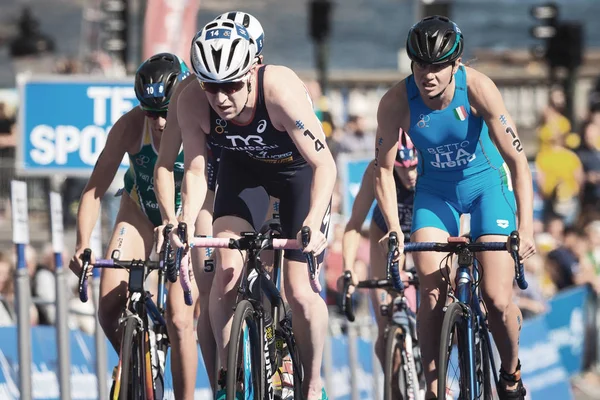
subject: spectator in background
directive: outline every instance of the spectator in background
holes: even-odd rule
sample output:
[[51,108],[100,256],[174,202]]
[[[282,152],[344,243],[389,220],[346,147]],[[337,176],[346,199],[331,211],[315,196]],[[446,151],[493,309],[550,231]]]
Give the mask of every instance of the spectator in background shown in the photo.
[[587,238],[589,246],[588,251],[586,256],[591,265],[596,277],[600,277],[600,220],[595,220],[588,223],[585,227],[585,231]]
[[335,128],[332,115],[329,109],[329,105],[327,97],[323,95],[320,84],[315,80],[309,80],[305,82],[305,86],[312,100],[314,110],[317,117],[321,122],[326,137],[329,141],[333,135]]
[[586,259],[586,254],[588,250],[588,243],[585,236],[579,231],[573,228],[565,228],[564,243],[556,249],[549,252],[547,256],[546,270],[552,280],[558,291],[564,290],[573,286],[589,283],[599,289],[590,262]]
[[548,233],[554,239],[555,243],[562,243],[564,237],[565,225],[563,220],[560,216],[553,214],[549,213],[545,219],[545,225],[544,232]]
[[10,263],[4,253],[0,253],[0,326],[8,326],[16,324],[16,315],[14,307],[14,299],[15,295],[14,288],[14,272],[15,274],[14,264]]
[[540,127],[538,131],[538,136],[540,143],[540,151],[544,150],[547,146],[551,146],[551,142],[556,135],[563,136],[567,135],[571,130],[571,122],[565,117],[566,103],[565,95],[563,89],[559,86],[553,86],[550,90],[549,95],[548,104],[542,113]]
[[348,121],[344,127],[343,131],[335,134],[334,139],[333,150],[336,155],[344,153],[349,154],[368,154],[369,157],[372,157],[372,149],[374,141],[375,141],[373,132],[367,132],[365,126],[365,117],[358,115],[350,115]]
[[[6,293],[2,293],[2,295],[10,305],[16,317],[16,303],[14,283],[17,262],[16,253],[13,252],[9,263],[7,259],[9,266],[9,283],[6,287]],[[29,245],[26,245],[25,250],[25,261],[31,285],[33,284],[33,277],[37,268],[37,253],[33,246]],[[38,325],[39,321],[39,313],[36,305],[31,303],[30,312],[30,322],[32,326]]]
[[10,190],[10,182],[14,175],[15,149],[17,140],[16,136],[15,119],[7,114],[6,104],[0,102],[0,203],[0,208],[3,212],[3,217],[8,219],[10,210],[9,198]]
[[552,212],[560,216],[567,226],[573,225],[579,214],[580,205],[579,198],[584,178],[582,165],[577,154],[565,147],[564,142],[565,136],[559,131],[554,133],[548,144],[541,149],[535,159],[537,183],[545,202],[545,212]]
[[600,99],[590,105],[590,115],[587,121],[583,124],[582,131],[581,145],[577,151],[577,153],[582,162],[584,173],[584,185],[582,197],[582,209],[588,212],[592,212],[597,213],[600,208]]
[[[47,244],[42,251],[41,261],[38,265],[34,276],[32,285],[33,289],[33,295],[42,302],[38,305],[40,324],[49,325],[55,324],[56,318],[56,280],[55,276],[56,266],[54,252],[51,244]],[[67,288],[72,288],[77,281],[75,274],[64,274],[67,278]],[[64,253],[62,259],[63,267],[66,268],[69,262],[69,255]]]
[[60,74],[75,74],[81,72],[81,67],[79,62],[77,59],[73,58],[64,57],[56,61],[55,67],[55,73]]

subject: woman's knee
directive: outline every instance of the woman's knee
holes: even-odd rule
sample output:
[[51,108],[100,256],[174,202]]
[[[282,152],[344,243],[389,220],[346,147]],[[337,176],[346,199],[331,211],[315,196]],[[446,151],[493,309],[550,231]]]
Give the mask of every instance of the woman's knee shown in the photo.
[[193,322],[194,315],[193,314],[194,308],[183,304],[183,307],[172,307],[168,308],[167,313],[167,321],[174,329],[177,333],[182,332],[189,331],[193,331],[194,320]]
[[510,296],[500,291],[495,291],[490,293],[483,293],[483,299],[485,303],[486,308],[489,313],[496,315],[504,315],[507,311],[513,302],[512,299],[512,291]]
[[322,301],[322,300],[319,294],[314,292],[310,286],[311,285],[298,285],[290,284],[286,289],[286,296],[290,304],[301,311],[308,318],[309,311],[314,303]]
[[100,298],[98,306],[98,319],[100,324],[104,331],[114,329],[118,324],[119,318],[126,304],[126,300],[125,296],[116,296],[112,298],[105,296]]
[[243,264],[243,261],[238,251],[226,250],[221,249],[221,250],[217,252],[217,258],[220,260],[215,270],[214,283],[216,287],[224,292],[229,292],[235,288],[239,280]]

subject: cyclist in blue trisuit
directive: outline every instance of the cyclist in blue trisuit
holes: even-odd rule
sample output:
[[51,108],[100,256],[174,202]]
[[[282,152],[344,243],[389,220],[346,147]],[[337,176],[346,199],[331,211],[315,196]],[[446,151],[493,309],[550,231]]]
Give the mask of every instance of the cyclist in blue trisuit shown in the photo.
[[[526,157],[514,123],[495,84],[485,75],[460,63],[465,39],[457,25],[444,16],[426,17],[413,26],[408,33],[406,49],[412,62],[412,74],[389,90],[379,103],[376,142],[376,196],[389,230],[382,242],[385,248],[390,231],[402,232],[398,222],[396,194],[393,173],[399,129],[407,131],[419,153],[418,177],[416,189],[411,237],[411,242],[446,242],[447,237],[459,235],[459,216],[465,212],[471,215],[471,239],[478,241],[506,241],[509,234],[516,229],[520,232],[521,244],[519,254],[522,262],[535,253],[533,237],[532,180]],[[486,252],[477,254],[483,268],[482,292],[487,307],[489,324],[501,359],[499,399],[524,399],[525,391],[520,376],[518,349],[522,315],[513,301],[514,262],[508,252]],[[423,252],[413,254],[419,275],[421,300],[418,315],[419,336],[427,382],[427,400],[437,397],[437,379],[436,362],[439,351],[442,310],[445,305],[447,284],[438,270],[445,253]]]

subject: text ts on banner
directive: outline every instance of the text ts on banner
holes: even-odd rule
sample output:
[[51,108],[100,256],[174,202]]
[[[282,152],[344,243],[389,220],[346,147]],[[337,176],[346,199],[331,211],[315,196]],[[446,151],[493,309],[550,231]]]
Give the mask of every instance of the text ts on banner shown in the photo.
[[[20,96],[22,101],[19,118],[21,130],[17,162],[17,169],[23,174],[45,176],[57,174],[88,176],[104,147],[108,133],[119,118],[138,104],[133,88],[133,77],[126,80],[96,80],[81,76],[58,77],[50,75],[33,79],[19,79]],[[127,168],[127,161],[124,157],[121,167]]]

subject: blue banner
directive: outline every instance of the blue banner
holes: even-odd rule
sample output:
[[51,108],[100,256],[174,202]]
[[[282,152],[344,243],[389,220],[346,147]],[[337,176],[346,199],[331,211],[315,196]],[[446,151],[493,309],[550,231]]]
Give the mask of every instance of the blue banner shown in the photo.
[[343,335],[337,335],[335,336],[330,336],[331,343],[332,375],[329,381],[335,384],[331,387],[327,387],[328,396],[336,399],[337,400],[351,400],[351,386],[350,382],[351,374],[349,365],[348,348],[348,337]]
[[557,347],[549,338],[545,315],[527,321],[524,325],[521,333],[519,355],[522,365],[522,378],[527,390],[528,399],[535,400],[565,400],[573,398],[568,373],[561,361],[560,354]]
[[[52,76],[26,81],[20,84],[21,105],[20,116],[21,131],[17,163],[17,167],[21,172],[31,175],[52,175],[58,173],[88,176],[104,146],[110,129],[120,117],[138,104],[133,87],[133,79],[117,81],[100,81],[75,77],[61,78]],[[127,161],[124,157],[122,168],[127,168]]]
[[589,291],[588,287],[580,287],[557,294],[549,303],[549,311],[545,316],[545,321],[548,331],[548,336],[553,345],[558,349],[562,363],[569,375],[572,376],[581,372],[583,364],[585,329],[585,319],[584,308],[586,300],[589,295]]
[[374,367],[373,369],[374,356],[373,347],[374,345],[372,341],[361,337],[357,337],[358,369],[357,373],[358,375],[357,383],[359,395],[358,399],[365,400],[375,399],[376,397],[373,392],[374,384]]
[[[363,176],[368,165],[373,160],[362,157],[354,159],[343,155],[341,155],[338,160],[338,170],[341,176],[341,188],[343,199],[343,214],[347,219],[351,215],[353,203],[360,188]],[[373,210],[376,202],[374,201],[363,225],[364,227],[368,227],[370,223]]]
[[[60,398],[58,378],[58,366],[55,329],[51,326],[38,326],[31,329],[32,344],[32,388],[33,398],[37,400],[56,399]],[[71,371],[71,399],[76,400],[98,399],[96,368],[95,363],[95,346],[94,337],[72,329],[70,333]],[[15,400],[19,399],[17,328],[13,327],[0,327],[0,400]],[[195,400],[212,400],[212,393],[201,356],[199,351],[195,396]],[[112,372],[118,361],[117,355],[107,340],[107,391],[109,391],[112,383]],[[167,354],[165,385],[165,400],[174,399],[173,390],[173,383],[170,365],[170,354]]]

